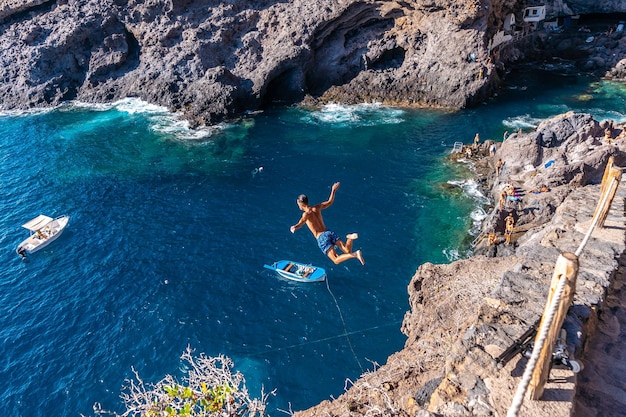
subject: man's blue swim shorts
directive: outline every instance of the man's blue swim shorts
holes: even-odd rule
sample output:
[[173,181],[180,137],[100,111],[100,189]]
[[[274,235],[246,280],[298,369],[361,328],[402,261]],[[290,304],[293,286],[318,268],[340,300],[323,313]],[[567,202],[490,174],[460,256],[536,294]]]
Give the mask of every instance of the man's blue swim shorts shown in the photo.
[[339,239],[338,235],[332,231],[328,230],[320,234],[317,238],[318,246],[325,255],[335,244]]

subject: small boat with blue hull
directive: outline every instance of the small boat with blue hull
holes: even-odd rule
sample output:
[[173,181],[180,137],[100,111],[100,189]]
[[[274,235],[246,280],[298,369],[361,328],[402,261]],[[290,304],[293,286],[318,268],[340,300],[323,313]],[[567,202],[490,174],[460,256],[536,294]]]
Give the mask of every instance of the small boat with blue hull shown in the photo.
[[284,260],[280,260],[271,265],[265,264],[264,267],[274,271],[284,278],[300,282],[315,282],[324,281],[326,278],[326,271],[322,268],[307,264],[299,263],[294,261]]

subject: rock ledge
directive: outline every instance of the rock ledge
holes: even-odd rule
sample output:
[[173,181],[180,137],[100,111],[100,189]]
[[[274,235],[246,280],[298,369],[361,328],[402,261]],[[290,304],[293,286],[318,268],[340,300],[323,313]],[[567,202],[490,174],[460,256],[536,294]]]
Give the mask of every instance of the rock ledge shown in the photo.
[[[625,161],[626,140],[621,137],[625,127],[609,121],[597,122],[589,115],[568,113],[544,122],[533,132],[514,134],[497,147],[496,155],[488,156],[489,142],[479,145],[472,157],[486,189],[497,196],[504,183],[514,184],[521,196],[514,206],[500,207],[494,197],[494,207],[484,225],[485,234],[495,232],[498,238],[495,244],[478,243],[475,256],[446,265],[422,264],[408,286],[410,310],[405,316],[401,330],[407,337],[404,349],[388,358],[387,363],[376,370],[365,374],[339,398],[295,414],[300,417],[373,415],[378,416],[506,416],[527,361],[520,354],[498,370],[495,359],[543,314],[556,259],[560,253],[576,251],[589,227],[600,193],[599,182],[610,155],[621,165]],[[614,319],[602,314],[609,291],[626,283],[626,185],[624,181],[620,186],[604,228],[594,231],[581,256],[575,297],[563,327],[567,332],[568,355],[586,365],[582,373],[574,374],[570,369],[553,367],[541,401],[525,400],[520,416],[608,415],[611,391],[599,395],[591,386],[599,379],[593,367],[598,356],[587,356],[586,347],[594,338],[600,322]],[[503,230],[502,217],[511,211],[517,216],[514,235],[508,246],[501,235]],[[606,378],[603,383],[622,393],[624,381]],[[493,165],[498,158],[506,161],[499,177],[495,177]],[[532,193],[539,185],[548,185],[550,192]],[[581,376],[586,382],[595,377],[593,384],[579,382]]]

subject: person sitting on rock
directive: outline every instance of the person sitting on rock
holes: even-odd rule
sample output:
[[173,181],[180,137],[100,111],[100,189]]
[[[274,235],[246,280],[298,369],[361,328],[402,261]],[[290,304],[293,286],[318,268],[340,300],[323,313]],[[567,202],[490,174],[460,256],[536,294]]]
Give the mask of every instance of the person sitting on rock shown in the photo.
[[546,192],[550,192],[551,190],[550,188],[545,185],[542,185],[541,187],[530,192],[534,193],[532,194],[537,194]]
[[521,200],[521,199],[515,188],[515,187],[510,184],[507,183],[504,189],[506,193],[506,199],[508,200],[517,202]]

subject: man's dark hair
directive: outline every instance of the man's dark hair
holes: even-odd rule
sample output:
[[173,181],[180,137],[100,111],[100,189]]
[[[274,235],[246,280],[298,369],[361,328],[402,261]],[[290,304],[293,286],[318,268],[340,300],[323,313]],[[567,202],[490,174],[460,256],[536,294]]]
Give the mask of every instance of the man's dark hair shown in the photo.
[[297,202],[302,203],[308,205],[308,197],[306,195],[302,194],[297,197]]

